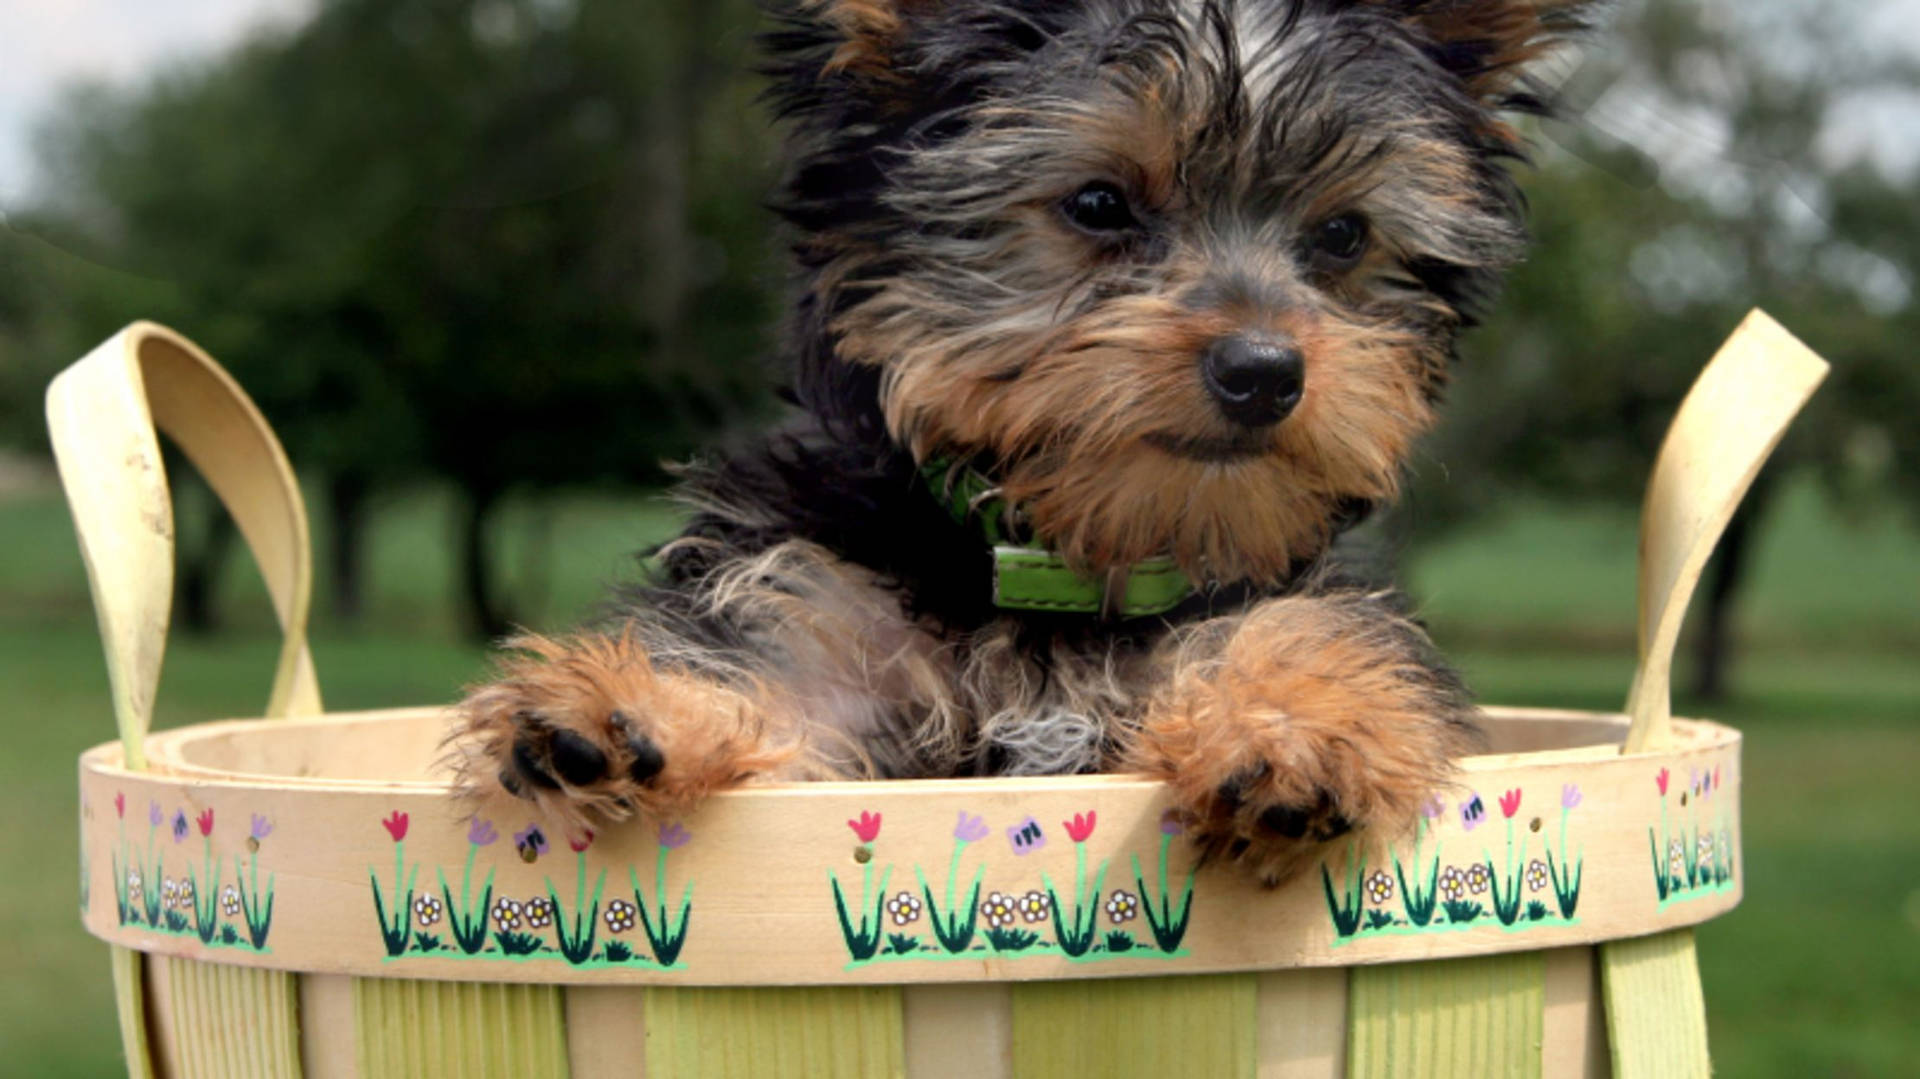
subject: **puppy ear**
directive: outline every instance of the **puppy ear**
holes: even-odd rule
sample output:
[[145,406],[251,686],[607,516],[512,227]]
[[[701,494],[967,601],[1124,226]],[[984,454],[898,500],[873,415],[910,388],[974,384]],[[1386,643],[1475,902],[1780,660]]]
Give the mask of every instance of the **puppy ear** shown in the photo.
[[908,20],[935,7],[940,0],[796,0],[797,14],[818,24],[835,42],[824,58],[821,74],[844,74],[859,78],[890,80],[899,78],[897,61]]
[[1605,0],[1362,0],[1362,4],[1384,9],[1422,34],[1439,64],[1459,77],[1475,96],[1498,107],[1537,108],[1539,103],[1526,84],[1530,68],[1587,28],[1590,18]]

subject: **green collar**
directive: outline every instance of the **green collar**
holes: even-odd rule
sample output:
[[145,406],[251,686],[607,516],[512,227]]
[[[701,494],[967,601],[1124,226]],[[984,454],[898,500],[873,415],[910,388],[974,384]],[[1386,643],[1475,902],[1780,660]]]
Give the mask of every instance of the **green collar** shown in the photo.
[[1104,580],[1084,576],[1070,568],[1062,556],[1043,547],[1013,542],[1022,531],[1013,508],[1000,497],[997,485],[972,467],[937,458],[921,467],[921,476],[959,524],[976,524],[994,554],[994,604],[1001,609],[1081,613],[1140,617],[1164,613],[1190,597],[1197,589],[1170,557],[1151,558],[1109,573]]

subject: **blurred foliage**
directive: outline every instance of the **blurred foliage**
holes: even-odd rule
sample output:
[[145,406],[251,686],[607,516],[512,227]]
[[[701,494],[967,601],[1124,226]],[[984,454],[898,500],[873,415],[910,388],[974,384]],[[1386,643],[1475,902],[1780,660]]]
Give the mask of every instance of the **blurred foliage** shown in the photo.
[[[322,478],[339,545],[331,574],[352,601],[358,532],[369,498],[419,477],[452,479],[464,493],[462,574],[476,626],[497,631],[508,612],[489,580],[488,524],[503,494],[518,487],[654,480],[657,460],[683,452],[769,400],[758,357],[777,308],[777,269],[762,200],[774,151],[750,72],[753,0],[328,0],[313,20],[127,91],[71,94],[43,138],[47,198],[0,233],[0,436],[24,445],[39,437],[38,394],[50,372],[136,314],[178,325],[229,365],[272,417],[304,472]],[[1806,4],[1630,2],[1565,86],[1571,117],[1531,133],[1543,150],[1527,181],[1539,243],[1486,326],[1470,335],[1447,419],[1420,459],[1402,534],[1419,544],[1518,495],[1636,500],[1667,422],[1700,365],[1751,306],[1764,306],[1835,363],[1835,373],[1768,476],[1811,463],[1843,505],[1865,510],[1895,494],[1920,509],[1920,372],[1909,345],[1920,333],[1912,286],[1920,266],[1920,185],[1815,150],[1864,94],[1920,92],[1915,70]],[[1764,523],[1771,488],[1764,482],[1735,526],[1711,588],[1704,664],[1717,665],[1752,530]]]
[[[768,395],[756,360],[767,319],[764,125],[750,105],[750,0],[562,4],[500,0],[332,0],[308,23],[121,95],[96,90],[72,95],[43,138],[44,159],[59,182],[24,230],[78,256],[43,279],[39,297],[10,288],[4,303],[41,309],[8,345],[24,359],[7,408],[21,411],[53,369],[137,314],[178,326],[227,364],[271,417],[302,470],[327,477],[331,513],[351,523],[376,489],[427,474],[452,479],[466,494],[463,573],[479,627],[498,633],[506,615],[486,576],[486,523],[502,495],[517,485],[658,480],[660,459],[680,454]],[[9,277],[37,277],[63,259],[40,250],[8,261]],[[35,242],[15,233],[10,256]]]

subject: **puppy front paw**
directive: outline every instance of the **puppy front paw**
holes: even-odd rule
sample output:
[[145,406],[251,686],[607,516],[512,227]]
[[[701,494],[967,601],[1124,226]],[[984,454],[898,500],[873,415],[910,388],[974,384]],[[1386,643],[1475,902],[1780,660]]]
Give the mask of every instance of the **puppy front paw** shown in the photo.
[[1128,753],[1127,764],[1167,782],[1203,856],[1238,863],[1269,887],[1287,881],[1326,855],[1331,844],[1358,830],[1367,842],[1390,840],[1412,827],[1421,805],[1452,779],[1455,760],[1478,745],[1468,697],[1455,676],[1437,661],[1421,630],[1367,596],[1280,599],[1266,602],[1222,634],[1217,651],[1183,654],[1154,695]]
[[562,642],[527,635],[507,643],[514,654],[503,662],[498,680],[472,690],[459,707],[460,721],[454,737],[464,790],[474,795],[500,791],[530,801],[574,828],[585,829],[594,815],[618,820],[635,811],[658,817],[683,815],[707,795],[778,768],[790,753],[767,740],[764,723],[747,696],[716,683],[656,668],[632,638],[582,637]]

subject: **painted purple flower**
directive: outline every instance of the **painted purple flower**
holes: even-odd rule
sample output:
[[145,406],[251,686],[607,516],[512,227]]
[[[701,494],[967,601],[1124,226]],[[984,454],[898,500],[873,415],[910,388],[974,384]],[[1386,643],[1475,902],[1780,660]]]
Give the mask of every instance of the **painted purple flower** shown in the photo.
[[268,818],[259,814],[251,814],[250,819],[250,837],[256,841],[265,839],[271,834],[273,827]]
[[498,834],[490,821],[476,817],[470,824],[468,836],[469,843],[474,846],[489,846],[498,839]]
[[1162,834],[1168,836],[1177,836],[1183,833],[1184,827],[1183,819],[1179,811],[1173,808],[1169,808],[1161,814],[1159,828]]
[[183,811],[177,810],[172,822],[172,835],[176,843],[183,841],[187,836],[189,831],[188,820]]
[[962,843],[975,842],[986,837],[990,833],[982,816],[970,815],[963,810],[959,812],[957,823],[953,833],[954,837]]
[[1582,801],[1582,793],[1576,784],[1564,784],[1562,794],[1562,803],[1563,809],[1570,810],[1577,807]]
[[1437,820],[1444,814],[1445,804],[1437,795],[1429,798],[1421,807],[1421,813],[1429,821]]
[[1016,855],[1023,856],[1046,845],[1046,839],[1043,829],[1036,819],[1029,815],[1017,825],[1004,829]]
[[684,845],[691,840],[692,835],[679,821],[660,825],[658,832],[658,841],[661,846],[667,849],[676,849]]
[[514,835],[516,849],[524,862],[531,863],[549,851],[549,843],[542,830],[535,824],[529,824],[526,829]]
[[157,827],[161,824],[163,817],[162,812],[157,802],[150,802],[148,818],[151,826]]
[[1476,791],[1469,801],[1460,805],[1460,813],[1463,829],[1470,832],[1480,824],[1485,818],[1485,808],[1482,800]]

